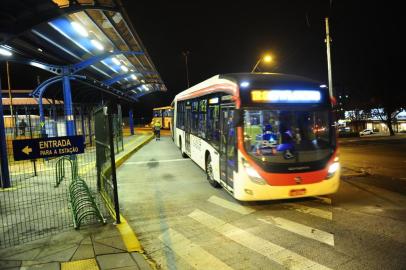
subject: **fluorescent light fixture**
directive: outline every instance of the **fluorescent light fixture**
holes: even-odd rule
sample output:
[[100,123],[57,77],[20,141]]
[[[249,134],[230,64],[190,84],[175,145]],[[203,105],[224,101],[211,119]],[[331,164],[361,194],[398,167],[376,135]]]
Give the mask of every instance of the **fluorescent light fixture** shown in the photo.
[[124,65],[121,65],[121,69],[125,72],[128,72],[129,69]]
[[104,46],[97,40],[96,39],[92,39],[91,42],[96,49],[97,47],[97,49],[102,51],[103,49],[104,51]]
[[133,74],[132,73],[131,77],[133,80],[137,80],[137,76]]
[[319,88],[327,88],[327,85],[323,84],[319,86],[321,87]]
[[253,102],[261,102],[284,103],[297,103],[316,102],[320,102],[321,96],[320,92],[315,90],[252,90],[251,93],[251,98]]
[[245,81],[244,81],[240,83],[240,86],[243,87],[247,87],[251,84],[249,82]]
[[31,61],[30,64],[32,66],[38,67],[39,68],[44,69],[47,67],[45,65],[38,62]]
[[0,47],[0,54],[4,56],[11,56],[12,55],[12,51],[11,53],[10,51]]
[[113,57],[111,59],[114,64],[119,65],[120,65],[120,62],[117,58]]
[[79,33],[80,35],[84,37],[88,37],[89,35],[87,31],[82,25],[77,22],[73,21],[72,23],[71,21],[71,25],[75,31]]

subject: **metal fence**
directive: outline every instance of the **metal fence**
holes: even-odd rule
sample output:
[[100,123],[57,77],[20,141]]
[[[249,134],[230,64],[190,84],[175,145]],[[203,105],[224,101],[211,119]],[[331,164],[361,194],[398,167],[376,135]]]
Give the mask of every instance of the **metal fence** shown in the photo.
[[[72,183],[83,181],[88,189],[83,192],[88,192],[91,196],[100,213],[82,215],[80,219],[81,225],[90,224],[100,221],[100,216],[108,216],[108,212],[98,192],[96,161],[96,146],[94,140],[94,119],[91,109],[86,110],[80,106],[75,107],[75,126],[76,134],[85,136],[85,153],[74,156],[38,159],[34,160],[14,161],[12,146],[12,140],[46,137],[66,136],[63,107],[55,105],[45,107],[46,118],[44,122],[40,122],[37,107],[14,106],[13,115],[4,116],[5,125],[8,166],[10,174],[11,188],[0,189],[0,247],[7,247],[30,241],[74,227],[76,221],[72,215],[72,200],[69,191],[74,190]],[[117,140],[117,149],[122,149],[119,144],[121,140]]]
[[[115,152],[117,153],[123,147],[122,128],[121,129],[122,123],[120,120],[122,118],[112,114],[113,106],[107,107],[105,105],[94,110],[95,126],[95,136],[97,159],[96,165],[97,169],[98,185],[99,191],[102,197],[109,209],[110,213],[117,223],[120,223],[120,216],[117,189],[115,161]],[[115,131],[119,125],[121,132],[115,132]]]

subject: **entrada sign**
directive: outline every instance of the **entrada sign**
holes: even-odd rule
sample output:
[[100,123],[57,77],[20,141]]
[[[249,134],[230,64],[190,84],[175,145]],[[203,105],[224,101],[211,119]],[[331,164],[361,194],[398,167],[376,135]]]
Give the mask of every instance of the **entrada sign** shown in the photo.
[[80,135],[75,136],[70,136],[47,138],[32,139],[20,140],[13,140],[13,152],[15,161],[32,159],[41,158],[53,157],[57,156],[79,154],[84,152],[84,138]]

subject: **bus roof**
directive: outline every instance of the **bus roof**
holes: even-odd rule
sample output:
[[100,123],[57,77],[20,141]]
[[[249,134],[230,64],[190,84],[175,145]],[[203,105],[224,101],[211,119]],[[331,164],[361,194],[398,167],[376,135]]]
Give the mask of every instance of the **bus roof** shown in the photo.
[[[174,100],[181,99],[189,98],[191,96],[198,96],[200,95],[199,91],[203,89],[207,89],[214,85],[228,84],[234,88],[237,88],[240,83],[245,81],[250,82],[254,82],[257,84],[265,84],[270,86],[275,85],[281,84],[300,85],[308,85],[319,86],[321,83],[315,80],[310,79],[302,76],[293,75],[278,73],[230,73],[228,74],[224,74],[216,75],[202,82],[187,89],[175,96]],[[204,95],[210,93],[209,91],[202,91],[201,95]],[[216,92],[216,88],[211,91]]]

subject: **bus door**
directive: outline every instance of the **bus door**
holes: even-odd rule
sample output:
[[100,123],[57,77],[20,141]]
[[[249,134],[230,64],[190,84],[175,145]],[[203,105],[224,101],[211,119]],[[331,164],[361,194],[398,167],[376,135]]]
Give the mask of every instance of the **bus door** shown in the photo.
[[225,182],[229,187],[233,188],[233,172],[237,170],[237,163],[236,140],[236,129],[233,124],[234,112],[234,106],[228,106],[226,107],[222,105],[220,115],[220,130],[221,134],[220,143],[220,176],[221,180]]
[[192,117],[191,110],[191,106],[190,104],[186,104],[185,109],[185,152],[189,155],[191,154],[190,143],[191,121],[191,115]]

